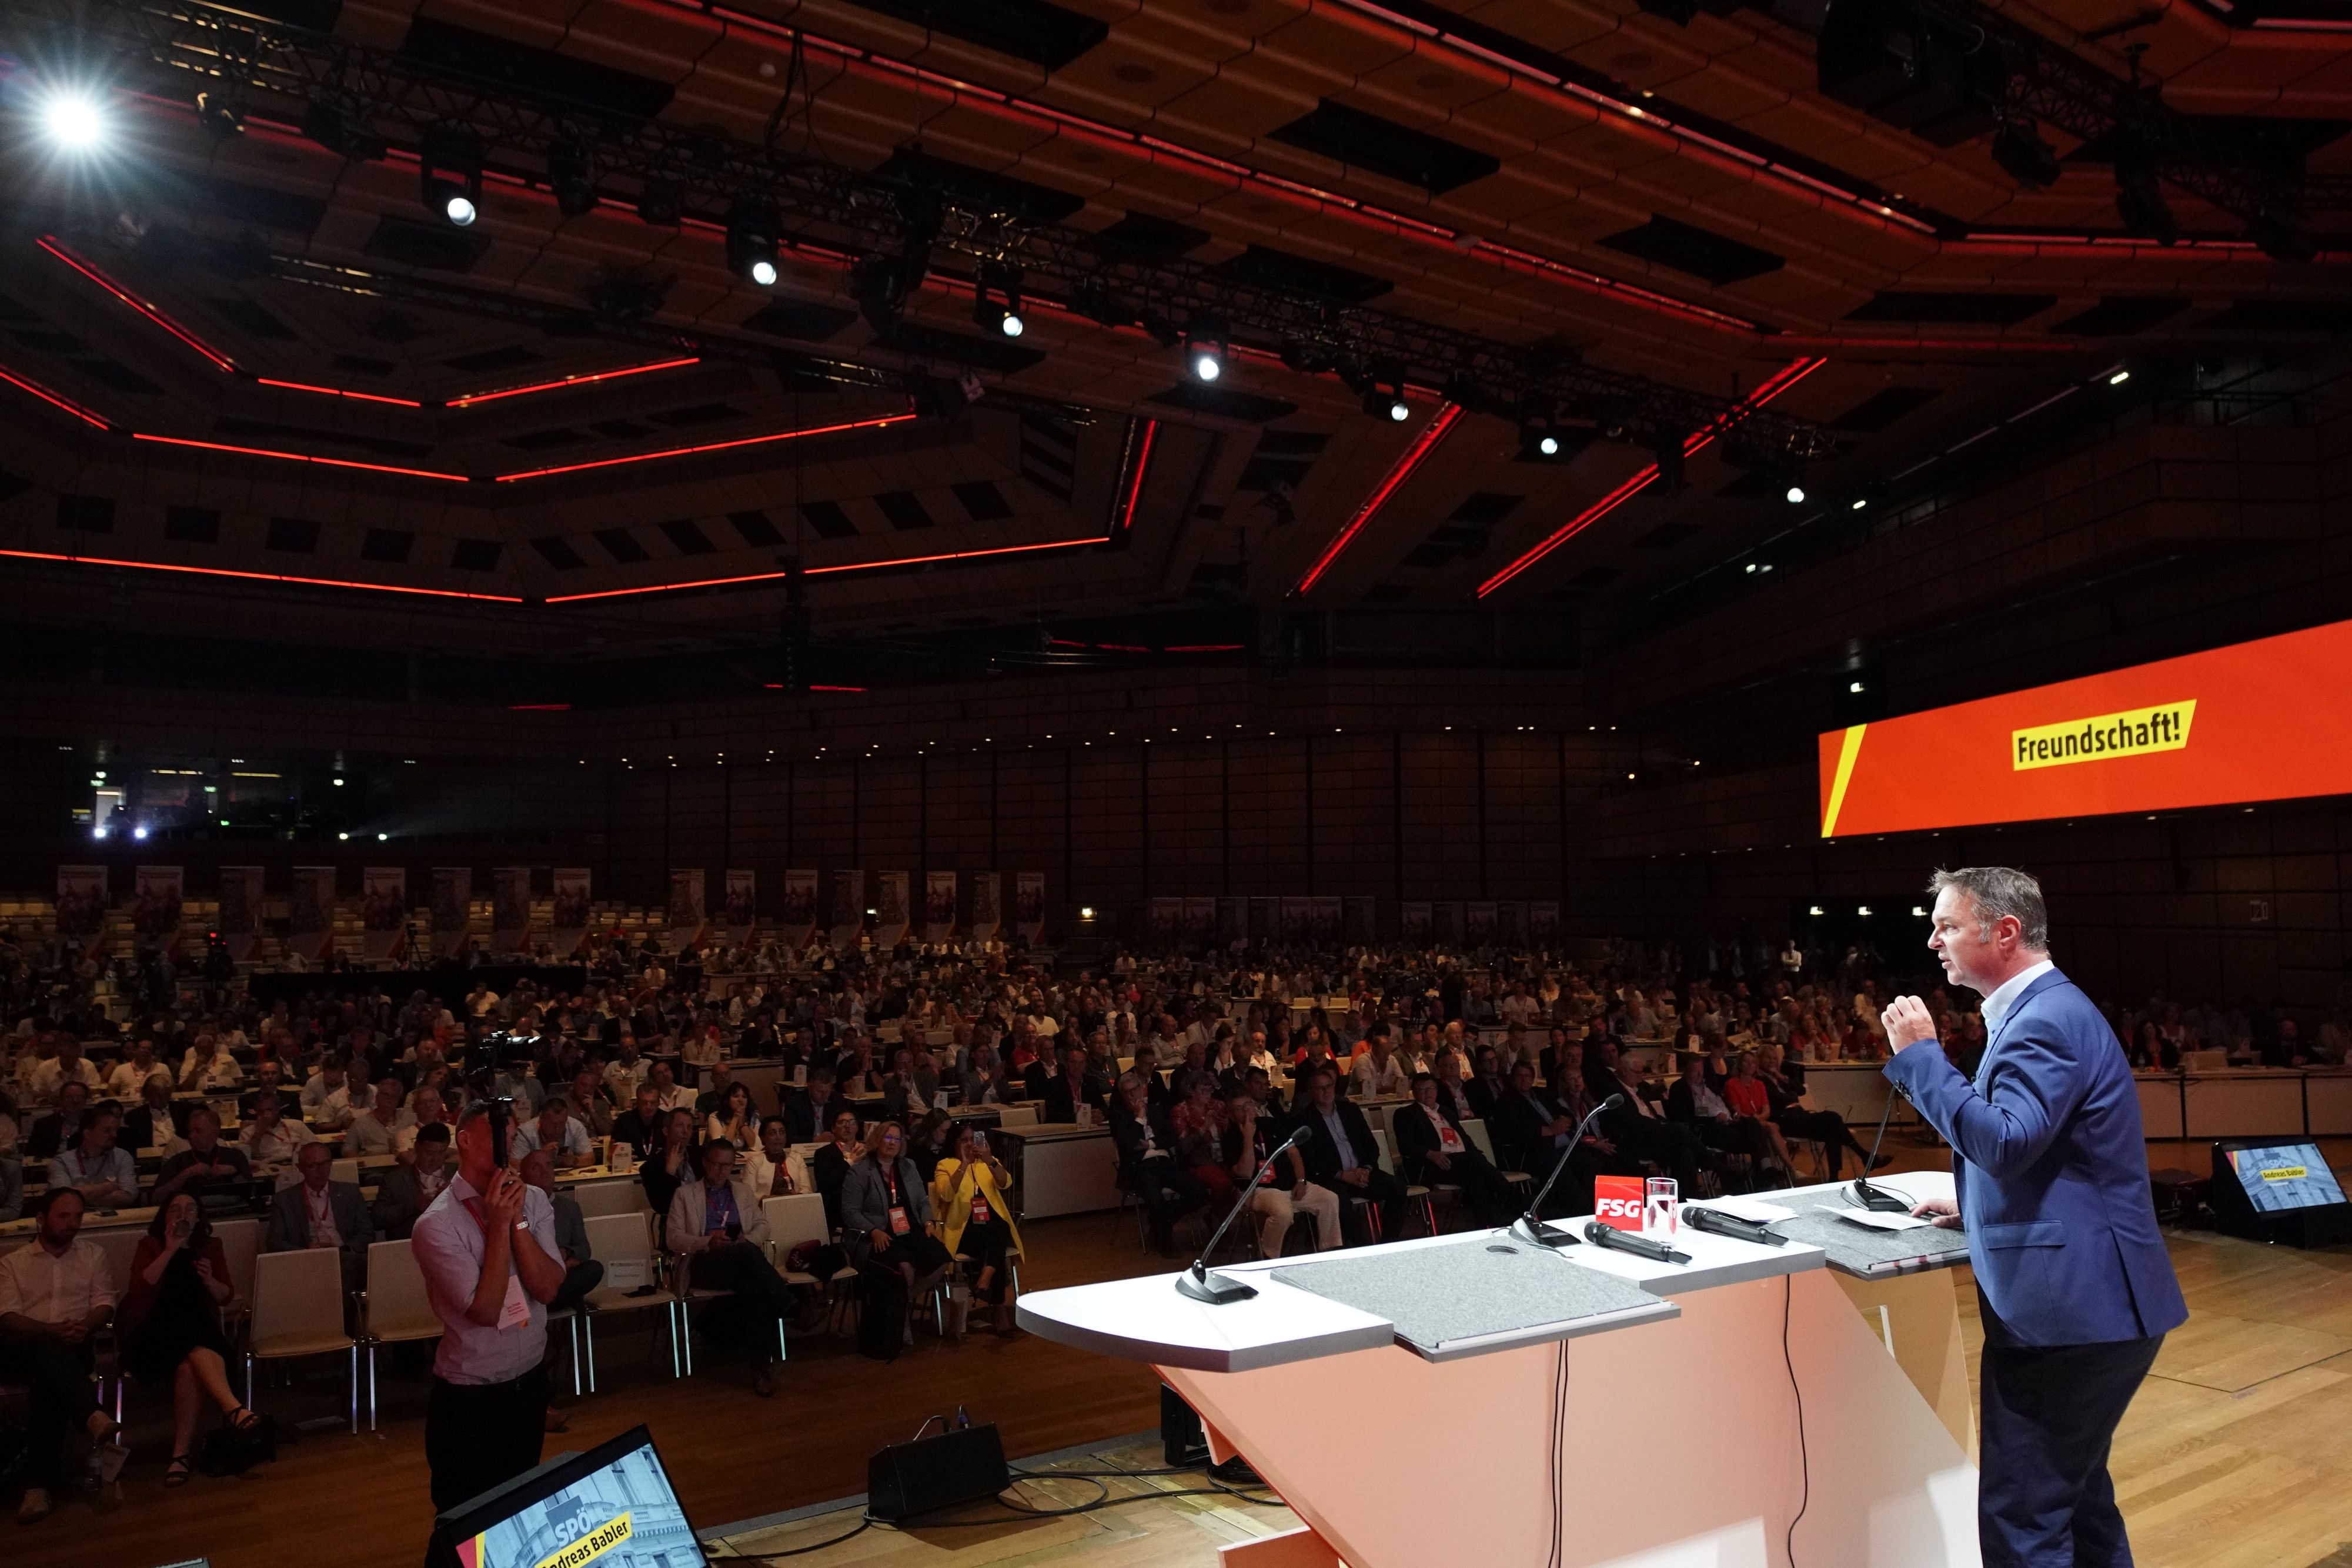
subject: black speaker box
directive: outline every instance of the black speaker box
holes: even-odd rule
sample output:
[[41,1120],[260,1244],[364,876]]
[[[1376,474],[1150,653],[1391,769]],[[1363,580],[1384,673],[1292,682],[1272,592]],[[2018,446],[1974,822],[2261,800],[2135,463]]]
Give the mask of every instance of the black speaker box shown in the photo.
[[1013,1482],[997,1427],[982,1423],[886,1447],[870,1458],[866,1511],[876,1520],[893,1522],[960,1504],[989,1499],[1006,1490]]

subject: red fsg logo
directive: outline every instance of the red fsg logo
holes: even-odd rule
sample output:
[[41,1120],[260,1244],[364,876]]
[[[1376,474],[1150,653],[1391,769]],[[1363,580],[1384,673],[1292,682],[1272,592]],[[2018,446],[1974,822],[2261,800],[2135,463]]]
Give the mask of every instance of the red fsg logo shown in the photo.
[[1644,1179],[1639,1176],[1599,1176],[1596,1179],[1596,1199],[1595,1217],[1600,1223],[1617,1228],[1637,1231],[1643,1229],[1645,1194]]

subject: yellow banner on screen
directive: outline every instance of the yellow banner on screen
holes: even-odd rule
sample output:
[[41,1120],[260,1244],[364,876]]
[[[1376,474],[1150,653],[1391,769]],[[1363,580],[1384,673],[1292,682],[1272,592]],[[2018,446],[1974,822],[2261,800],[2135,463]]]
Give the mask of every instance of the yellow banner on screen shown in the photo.
[[2062,766],[2186,748],[2197,702],[2189,700],[2014,730],[2011,734],[2011,767],[2017,770]]
[[630,1539],[633,1534],[632,1514],[625,1511],[612,1521],[577,1538],[568,1545],[541,1560],[536,1568],[582,1568],[616,1545]]

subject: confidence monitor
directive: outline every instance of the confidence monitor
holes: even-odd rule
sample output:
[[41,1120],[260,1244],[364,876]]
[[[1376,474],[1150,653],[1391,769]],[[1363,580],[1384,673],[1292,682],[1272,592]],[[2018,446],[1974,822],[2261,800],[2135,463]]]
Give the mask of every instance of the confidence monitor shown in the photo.
[[641,1425],[585,1453],[565,1453],[438,1516],[427,1555],[429,1568],[701,1568],[709,1562],[667,1478],[646,1427]]
[[2317,1246],[2352,1237],[2352,1205],[2315,1144],[2300,1140],[2249,1138],[2216,1141],[2208,1198],[2221,1228],[2231,1234],[2301,1247]]

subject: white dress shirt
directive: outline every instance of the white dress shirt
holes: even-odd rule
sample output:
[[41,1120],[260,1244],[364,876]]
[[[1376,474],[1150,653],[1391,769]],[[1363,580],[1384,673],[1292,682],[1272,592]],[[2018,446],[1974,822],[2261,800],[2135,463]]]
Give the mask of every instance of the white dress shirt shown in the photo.
[[59,1258],[37,1240],[0,1258],[0,1315],[15,1313],[49,1323],[86,1319],[96,1308],[113,1305],[119,1297],[104,1253],[91,1241],[76,1239]]
[[[425,1281],[428,1296],[446,1328],[436,1355],[435,1375],[448,1383],[465,1385],[503,1384],[530,1373],[545,1357],[547,1307],[523,1289],[529,1320],[509,1330],[478,1324],[467,1314],[486,1259],[486,1239],[467,1200],[479,1201],[479,1193],[461,1176],[457,1176],[416,1221],[412,1231],[412,1251]],[[523,1218],[530,1235],[512,1238],[514,1246],[536,1244],[561,1267],[551,1200],[541,1189],[530,1187],[525,1190]],[[509,1268],[520,1290],[520,1271],[510,1255]]]
[[2012,977],[1984,998],[1981,1009],[1989,1035],[1997,1030],[2026,988],[2044,973],[2054,967],[2054,963],[2046,957]]

